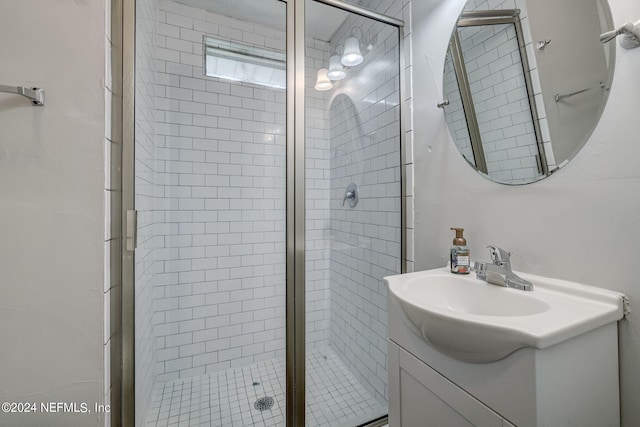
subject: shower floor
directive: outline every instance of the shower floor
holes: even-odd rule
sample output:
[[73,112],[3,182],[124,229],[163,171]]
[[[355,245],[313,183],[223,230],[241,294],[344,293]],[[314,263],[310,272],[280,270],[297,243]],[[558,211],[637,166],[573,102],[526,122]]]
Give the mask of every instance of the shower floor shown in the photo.
[[[247,366],[157,385],[154,390],[150,408],[146,418],[146,426],[254,426],[258,427],[281,426],[285,424],[285,361],[272,359]],[[307,354],[307,389],[306,426],[353,427],[385,415],[388,408],[370,395],[338,357],[329,347],[310,350]],[[253,406],[261,397],[272,397],[274,402],[271,409],[260,411]]]

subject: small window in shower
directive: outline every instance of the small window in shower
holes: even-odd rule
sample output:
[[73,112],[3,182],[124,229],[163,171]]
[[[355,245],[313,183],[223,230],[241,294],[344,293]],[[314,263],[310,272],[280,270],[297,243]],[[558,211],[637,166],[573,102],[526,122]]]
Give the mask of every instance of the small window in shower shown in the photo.
[[204,72],[207,76],[230,80],[250,83],[275,88],[286,89],[286,53],[260,47],[247,45],[225,40],[204,36],[203,40],[204,48]]

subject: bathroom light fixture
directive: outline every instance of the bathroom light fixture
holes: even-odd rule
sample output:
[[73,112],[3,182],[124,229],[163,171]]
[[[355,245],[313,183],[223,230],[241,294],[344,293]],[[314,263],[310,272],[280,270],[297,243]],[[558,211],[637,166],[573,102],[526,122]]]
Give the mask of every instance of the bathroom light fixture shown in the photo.
[[328,74],[329,79],[335,81],[344,79],[346,76],[346,72],[343,67],[341,63],[341,57],[338,55],[333,55],[330,59]]
[[317,80],[314,88],[318,91],[325,91],[329,90],[333,88],[333,84],[328,76],[328,71],[326,68],[318,69],[317,76]]
[[341,59],[341,63],[345,66],[351,67],[356,66],[362,63],[364,58],[360,50],[360,44],[359,40],[355,37],[352,36],[346,39],[344,51]]
[[606,43],[617,37],[618,35],[622,35],[622,36],[619,42],[622,47],[626,49],[630,49],[640,47],[640,20],[635,23],[627,23],[615,30],[604,33],[600,36],[600,40],[602,43]]

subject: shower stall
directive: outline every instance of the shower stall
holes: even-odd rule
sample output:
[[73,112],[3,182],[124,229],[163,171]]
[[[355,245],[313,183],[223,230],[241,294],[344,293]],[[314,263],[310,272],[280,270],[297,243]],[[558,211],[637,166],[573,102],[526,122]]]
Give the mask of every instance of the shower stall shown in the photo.
[[402,22],[339,0],[123,0],[124,140],[123,159],[123,228],[128,240],[123,255],[122,321],[123,329],[123,419],[127,425],[146,426],[190,425],[223,426],[353,426],[382,424],[387,414],[387,325],[385,276],[404,271],[402,186],[403,138],[401,119]]

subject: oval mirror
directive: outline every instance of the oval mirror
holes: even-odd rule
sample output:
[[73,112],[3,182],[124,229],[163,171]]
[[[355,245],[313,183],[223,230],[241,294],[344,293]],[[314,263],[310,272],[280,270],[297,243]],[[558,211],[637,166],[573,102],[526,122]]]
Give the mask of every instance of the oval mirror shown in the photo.
[[[567,163],[583,146],[593,131],[604,109],[613,76],[615,43],[601,44],[599,35],[614,28],[607,0],[508,0],[500,2],[469,0],[453,31],[445,63],[444,80],[444,100],[441,104],[455,145],[471,166],[492,181],[505,184],[524,184],[534,182],[552,174]],[[489,3],[501,5],[489,9]]]

